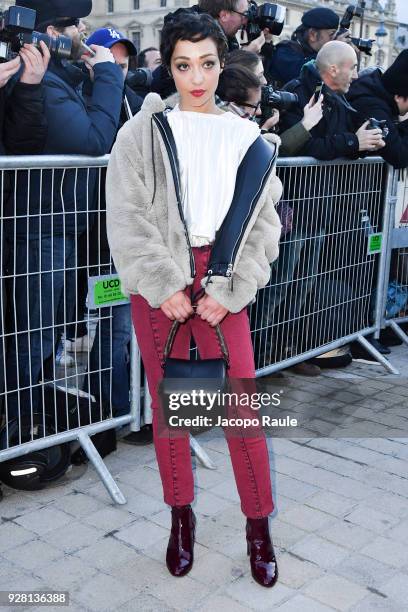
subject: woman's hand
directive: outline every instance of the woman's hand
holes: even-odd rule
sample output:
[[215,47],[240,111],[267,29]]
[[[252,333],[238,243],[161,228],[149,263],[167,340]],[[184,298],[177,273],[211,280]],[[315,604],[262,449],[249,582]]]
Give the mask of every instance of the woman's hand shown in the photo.
[[270,118],[267,119],[261,127],[261,129],[266,130],[268,130],[272,128],[276,125],[277,125],[280,119],[280,114],[278,110],[273,108],[273,112]]
[[174,294],[164,302],[162,303],[160,308],[167,317],[171,320],[176,320],[181,323],[183,323],[193,314],[193,310],[190,299],[185,295],[184,291],[180,290]]
[[214,327],[222,321],[229,311],[225,307],[218,303],[215,299],[208,295],[204,295],[197,303],[197,309],[196,311],[199,316],[210,324],[210,326]]
[[304,116],[301,122],[307,131],[309,131],[319,123],[323,116],[322,104],[323,100],[323,96],[321,93],[316,103],[314,100],[314,94],[313,94],[307,105],[304,108]]

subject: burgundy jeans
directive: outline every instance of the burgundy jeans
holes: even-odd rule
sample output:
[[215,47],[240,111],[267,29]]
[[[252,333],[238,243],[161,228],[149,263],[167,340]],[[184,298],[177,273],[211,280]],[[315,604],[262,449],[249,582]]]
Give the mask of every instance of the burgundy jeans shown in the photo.
[[[177,432],[177,436],[168,427],[164,436],[162,426],[159,435],[158,414],[158,397],[157,388],[162,376],[163,349],[172,323],[160,309],[152,308],[141,295],[131,295],[132,316],[138,343],[145,368],[152,401],[154,444],[164,492],[164,501],[172,506],[181,506],[191,503],[194,498],[194,484],[188,433]],[[261,429],[259,435],[253,436],[235,435],[226,435],[243,514],[250,518],[264,518],[272,512],[273,506],[268,451],[264,434]],[[228,374],[231,378],[255,378],[254,358],[247,312],[245,308],[240,312],[235,314],[229,313],[220,324],[228,347],[230,358],[230,366]],[[171,357],[188,359],[191,333],[194,337],[201,359],[220,357],[220,349],[214,329],[205,321],[196,315],[180,326],[175,338]],[[196,266],[196,275],[193,286],[194,294],[201,288],[200,281],[206,273],[210,254],[210,247],[192,248]],[[187,287],[186,294],[191,297],[191,287]]]

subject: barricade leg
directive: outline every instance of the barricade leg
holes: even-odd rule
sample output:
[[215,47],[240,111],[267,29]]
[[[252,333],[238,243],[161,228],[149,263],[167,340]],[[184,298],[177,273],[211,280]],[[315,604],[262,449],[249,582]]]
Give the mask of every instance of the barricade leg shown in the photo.
[[397,375],[401,373],[381,354],[378,350],[374,348],[372,344],[368,342],[366,338],[361,335],[357,335],[357,339],[364,349],[365,349],[378,361],[391,373]]
[[396,322],[391,320],[392,321],[389,321],[388,325],[401,340],[407,345],[408,345],[408,336],[401,328]]
[[88,434],[84,431],[80,431],[78,435],[78,439],[89,460],[90,460],[114,502],[122,505],[126,503],[126,499],[120,490],[94,445]]

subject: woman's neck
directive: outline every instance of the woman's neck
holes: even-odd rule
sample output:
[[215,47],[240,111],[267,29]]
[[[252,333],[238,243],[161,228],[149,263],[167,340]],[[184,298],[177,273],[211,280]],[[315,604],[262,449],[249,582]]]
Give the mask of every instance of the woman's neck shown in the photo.
[[201,113],[206,114],[213,114],[218,115],[224,112],[218,108],[215,102],[215,98],[212,98],[201,105],[193,106],[181,98],[178,104],[180,111],[184,111]]

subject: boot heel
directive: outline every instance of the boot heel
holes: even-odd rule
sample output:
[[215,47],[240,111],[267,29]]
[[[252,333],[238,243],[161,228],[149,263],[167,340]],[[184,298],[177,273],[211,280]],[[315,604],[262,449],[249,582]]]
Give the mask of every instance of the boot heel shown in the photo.
[[247,527],[246,531],[247,539],[247,552],[249,558],[252,576],[257,583],[265,587],[273,587],[277,580],[278,576],[278,569],[269,531],[268,518],[264,517],[260,519],[253,519],[247,518]]

